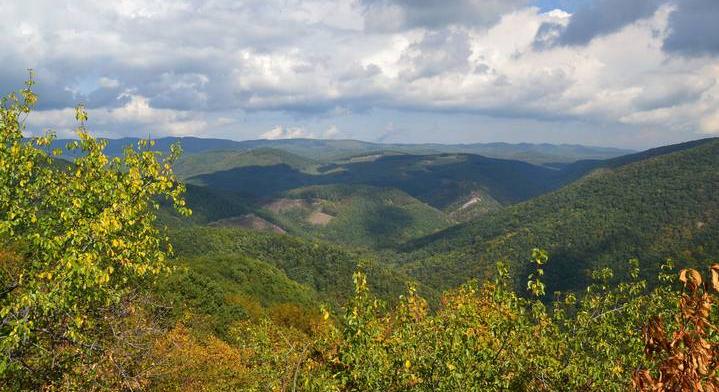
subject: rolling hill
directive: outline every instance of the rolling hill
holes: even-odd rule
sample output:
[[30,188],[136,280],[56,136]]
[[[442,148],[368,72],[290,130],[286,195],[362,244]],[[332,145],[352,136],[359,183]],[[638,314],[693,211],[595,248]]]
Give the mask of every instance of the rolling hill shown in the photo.
[[620,270],[626,265],[616,265],[617,260],[640,257],[646,276],[655,276],[659,266],[669,256],[684,264],[705,263],[719,253],[719,175],[719,139],[705,140],[662,148],[622,159],[593,165],[596,169],[577,181],[561,189],[529,201],[487,214],[480,219],[456,226],[428,237],[408,243],[402,248],[403,270],[435,288],[452,287],[474,277],[487,277],[497,260],[510,260],[518,280],[526,277],[527,258],[532,248],[539,247],[549,250],[552,260],[546,270],[550,283],[550,289],[574,289],[586,286],[590,270],[607,265]]
[[259,148],[247,151],[215,151],[185,155],[176,164],[176,171],[188,184],[187,202],[196,214],[188,220],[192,223],[236,227],[315,237],[344,244],[384,248],[430,234],[455,222],[470,220],[507,205],[523,201],[555,189],[598,167],[610,167],[633,160],[639,160],[657,152],[647,152],[609,160],[584,160],[556,169],[516,161],[496,159],[469,154],[412,155],[399,152],[370,153],[344,158],[335,162],[322,164],[279,149]]
[[390,247],[402,242],[428,235],[449,226],[450,220],[443,212],[427,205],[399,190],[359,185],[327,185],[293,189],[285,194],[283,198],[274,200],[264,206],[264,210],[271,216],[276,223],[293,234],[322,239],[338,243],[372,248],[376,249]]

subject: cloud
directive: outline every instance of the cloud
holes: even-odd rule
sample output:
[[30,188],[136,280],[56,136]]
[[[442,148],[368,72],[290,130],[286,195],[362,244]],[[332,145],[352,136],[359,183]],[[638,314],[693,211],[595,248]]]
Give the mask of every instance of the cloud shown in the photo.
[[540,48],[555,45],[586,45],[593,39],[614,33],[639,20],[649,18],[662,6],[673,8],[668,23],[668,31],[662,46],[665,51],[690,56],[713,55],[719,54],[719,4],[714,0],[596,0],[585,3],[576,10],[567,23],[548,22],[541,26],[537,35],[535,45]]
[[340,132],[337,127],[338,126],[333,125],[321,132],[315,132],[309,131],[301,127],[286,127],[278,125],[260,135],[262,139],[276,140],[279,139],[294,139],[298,138],[321,139],[333,139],[339,136]]
[[[27,66],[37,70],[40,105],[31,126],[72,130],[72,112],[63,121],[60,117],[81,101],[90,109],[91,123],[107,136],[183,134],[240,138],[273,137],[347,137],[371,140],[384,137],[386,124],[393,123],[392,141],[413,141],[421,131],[442,141],[442,132],[430,131],[451,123],[461,133],[457,140],[474,141],[485,127],[516,130],[517,124],[532,124],[523,134],[530,140],[538,129],[565,129],[569,126],[625,132],[664,134],[674,139],[689,139],[701,133],[716,132],[717,82],[717,8],[715,0],[585,0],[576,9],[543,11],[529,0],[460,0],[456,1],[402,0],[296,0],[198,1],[125,0],[120,2],[72,1],[61,5],[49,0],[0,1],[7,24],[0,25],[0,85],[5,91],[22,86]],[[596,139],[586,131],[571,143]]]
[[[88,128],[101,130],[102,136],[115,137],[124,135],[128,132],[145,136],[149,133],[157,136],[161,135],[184,136],[199,136],[206,132],[209,125],[201,114],[185,111],[153,108],[146,97],[128,94],[124,96],[126,103],[120,107],[102,108],[92,108],[88,110]],[[77,126],[74,117],[74,109],[66,108],[33,112],[28,119],[28,125],[35,129],[51,129],[66,137],[74,135],[74,130]]]
[[617,32],[622,28],[640,19],[648,18],[653,15],[665,0],[596,0],[580,8],[572,15],[568,24],[564,25],[548,23],[542,26],[539,32],[545,34],[551,31],[559,31],[553,44],[564,45],[585,45],[595,38]]
[[361,0],[365,10],[365,28],[371,31],[395,31],[403,29],[420,28],[436,29],[454,25],[459,25],[479,27],[490,27],[499,21],[504,14],[513,11],[529,4],[530,0],[458,0],[454,1],[438,0]]
[[425,34],[419,42],[413,43],[406,48],[400,61],[405,64],[402,77],[411,80],[436,76],[453,72],[459,72],[466,73],[470,71],[469,58],[472,54],[469,35],[466,31],[449,29],[440,31],[432,31]]
[[278,125],[270,130],[260,135],[262,139],[267,139],[272,140],[281,139],[304,138],[309,138],[312,136],[308,132],[301,128],[287,128]]
[[676,8],[669,18],[670,31],[663,45],[664,50],[689,56],[702,55],[719,55],[719,3],[714,0],[682,0],[676,2]]
[[101,77],[98,81],[98,85],[103,88],[110,89],[119,88],[120,84],[118,80],[105,77]]
[[321,136],[322,139],[334,139],[338,137],[341,133],[336,125],[332,125],[324,131]]

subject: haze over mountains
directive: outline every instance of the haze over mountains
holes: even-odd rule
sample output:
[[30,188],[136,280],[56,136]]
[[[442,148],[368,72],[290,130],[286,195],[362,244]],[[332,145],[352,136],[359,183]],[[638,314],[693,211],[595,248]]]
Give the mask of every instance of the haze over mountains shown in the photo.
[[[542,164],[549,163],[563,163],[586,159],[605,159],[627,154],[634,151],[626,149],[565,144],[539,144],[523,143],[519,144],[501,143],[449,144],[389,144],[365,142],[356,140],[288,139],[235,141],[231,140],[189,137],[162,137],[155,140],[156,144],[154,148],[159,151],[168,151],[170,145],[179,142],[183,147],[185,154],[222,151],[248,151],[263,148],[270,148],[289,152],[308,159],[324,162],[365,154],[380,152],[393,152],[414,154],[461,153],[477,154],[492,158],[513,159]],[[107,154],[111,156],[119,156],[126,145],[135,145],[140,138],[124,138],[120,139],[108,139]],[[55,141],[55,146],[62,146],[69,141],[61,139]]]

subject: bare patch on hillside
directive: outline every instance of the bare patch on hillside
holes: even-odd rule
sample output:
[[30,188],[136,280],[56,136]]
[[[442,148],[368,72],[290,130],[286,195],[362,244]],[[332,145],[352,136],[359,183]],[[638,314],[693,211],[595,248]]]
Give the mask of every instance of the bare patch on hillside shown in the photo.
[[241,216],[223,219],[210,223],[209,226],[222,227],[239,227],[257,231],[269,231],[281,234],[287,233],[284,229],[254,214],[248,214]]
[[372,154],[374,155],[369,155],[352,157],[347,161],[351,163],[366,162],[371,162],[375,161],[380,158],[383,157],[383,154]]
[[446,210],[452,220],[465,221],[477,218],[501,207],[500,204],[489,196],[479,191],[473,191],[466,199],[457,201]]
[[462,205],[459,209],[462,210],[467,208],[481,201],[482,200],[481,197],[477,196],[473,196],[472,198]]
[[310,204],[306,200],[302,199],[277,199],[263,206],[274,213],[280,213],[291,209],[300,208],[309,208]]
[[322,226],[326,225],[331,222],[331,221],[334,217],[331,215],[324,213],[320,211],[314,211],[307,218],[308,222],[314,225],[322,225]]

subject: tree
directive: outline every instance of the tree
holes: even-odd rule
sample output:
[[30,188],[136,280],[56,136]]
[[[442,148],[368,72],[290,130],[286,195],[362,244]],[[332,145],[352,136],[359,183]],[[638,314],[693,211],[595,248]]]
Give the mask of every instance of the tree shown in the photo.
[[13,388],[50,388],[61,382],[65,385],[75,382],[96,383],[102,376],[104,361],[110,364],[106,368],[125,373],[109,352],[113,337],[118,338],[118,320],[135,314],[132,301],[137,298],[141,287],[168,268],[166,260],[172,249],[156,227],[154,209],[158,208],[158,197],[170,198],[180,213],[189,214],[182,198],[183,186],[177,183],[170,166],[180,153],[180,147],[175,145],[164,159],[148,149],[154,144],[146,140],[126,149],[122,158],[109,158],[102,152],[107,142],[91,137],[86,128],[87,114],[81,105],[76,110],[78,140],[67,144],[66,150],[78,152],[79,157],[70,163],[56,159],[64,150],[46,151],[55,137],[49,132],[40,137],[24,138],[25,122],[37,100],[31,74],[25,88],[0,100],[0,383]]

